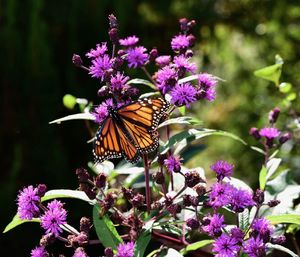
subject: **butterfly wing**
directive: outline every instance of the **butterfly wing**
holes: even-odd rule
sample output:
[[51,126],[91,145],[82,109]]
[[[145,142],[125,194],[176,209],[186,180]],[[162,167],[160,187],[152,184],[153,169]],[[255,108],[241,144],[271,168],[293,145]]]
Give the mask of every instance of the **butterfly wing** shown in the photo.
[[156,130],[159,123],[162,117],[166,112],[169,108],[169,103],[162,98],[156,98],[152,99],[147,98],[141,99],[131,104],[121,107],[117,112],[125,128],[128,132],[130,136],[133,140],[136,148],[142,153],[148,153],[154,151],[158,146],[158,134]]
[[134,163],[138,160],[140,155],[138,151],[125,134],[123,130],[115,123],[112,117],[108,117],[102,124],[100,128],[96,134],[96,138],[94,142],[94,146],[93,153],[95,158],[95,162],[102,162],[105,160],[115,158],[120,158],[123,156],[130,162]]

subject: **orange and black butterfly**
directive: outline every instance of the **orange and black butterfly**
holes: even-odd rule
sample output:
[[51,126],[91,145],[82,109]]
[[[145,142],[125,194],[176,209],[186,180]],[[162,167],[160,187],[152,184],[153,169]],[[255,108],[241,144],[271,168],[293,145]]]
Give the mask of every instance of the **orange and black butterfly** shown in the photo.
[[157,127],[161,119],[166,113],[170,106],[168,102],[162,98],[144,98],[116,109],[109,107],[108,109],[109,115],[102,123],[95,136],[93,153],[95,158],[95,162],[102,162],[107,159],[124,157],[129,162],[134,163],[138,161],[142,154],[145,154],[154,151],[158,146],[159,137],[158,139]]

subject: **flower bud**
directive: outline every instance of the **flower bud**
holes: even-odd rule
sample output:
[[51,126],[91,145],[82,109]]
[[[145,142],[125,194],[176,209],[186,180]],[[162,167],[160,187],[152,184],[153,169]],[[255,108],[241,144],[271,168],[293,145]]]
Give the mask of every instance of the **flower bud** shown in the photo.
[[97,94],[99,97],[103,97],[108,95],[109,93],[109,88],[107,86],[103,86],[98,90]]
[[193,57],[194,54],[192,50],[190,49],[188,49],[185,54],[186,59],[187,58],[189,58]]
[[123,59],[119,57],[116,57],[112,59],[112,66],[114,70],[119,70],[123,64],[124,62],[124,60]]
[[43,197],[45,194],[47,190],[47,186],[44,184],[39,184],[37,187],[37,194],[41,197]]
[[165,178],[163,172],[160,171],[155,174],[153,176],[154,181],[158,184],[164,184],[165,182]]
[[53,233],[49,233],[43,236],[42,237],[40,240],[40,245],[45,247],[52,244],[56,239],[55,235]]
[[255,138],[257,140],[258,140],[262,137],[259,135],[259,130],[257,128],[254,127],[250,128],[249,133],[249,134]]
[[281,201],[279,200],[274,199],[272,200],[271,200],[267,203],[269,207],[274,207],[278,205],[278,203],[279,205]]
[[118,24],[117,19],[113,14],[111,14],[108,16],[109,22],[109,27],[112,28],[118,28]]
[[205,182],[200,176],[198,172],[194,170],[195,171],[186,172],[188,173],[184,174],[185,178],[185,182],[187,186],[192,188],[193,187],[199,183],[201,183],[199,182],[205,183]]
[[277,244],[281,245],[285,243],[286,241],[286,237],[283,235],[281,235],[277,237],[272,237],[270,241],[272,244]]
[[75,172],[78,178],[79,182],[87,182],[88,179],[90,179],[90,176],[86,169],[82,168],[77,168]]
[[259,189],[258,188],[255,192],[255,194],[253,196],[253,200],[259,205],[261,205],[264,201],[264,191]]
[[181,18],[180,20],[179,18],[180,29],[182,32],[186,32],[188,29],[188,20],[185,18]]
[[206,187],[202,185],[198,184],[200,185],[196,185],[194,188],[196,191],[199,197],[200,196],[201,196],[205,194],[206,192]]
[[124,187],[122,187],[122,189],[121,189],[123,194],[125,198],[125,199],[129,201],[133,198],[134,194],[132,189],[128,189]]
[[112,248],[108,247],[110,248],[105,248],[104,252],[105,256],[106,257],[113,257],[114,255]]
[[280,113],[280,109],[277,107],[274,108],[274,109],[269,112],[268,118],[270,123],[273,124],[276,122]]
[[96,192],[93,191],[90,187],[90,186],[84,183],[80,183],[79,186],[79,190],[85,192],[88,197],[92,200],[96,198]]
[[186,223],[187,226],[194,230],[199,228],[200,226],[200,224],[198,220],[193,218],[191,218],[187,220]]
[[114,28],[110,29],[108,33],[111,41],[113,44],[118,44],[119,37],[118,34],[118,30],[117,28]]
[[279,139],[280,144],[284,144],[284,143],[292,138],[292,137],[291,133],[287,132],[283,134]]
[[157,48],[153,48],[150,52],[149,57],[150,61],[155,61],[155,60],[158,56],[158,52]]
[[106,175],[104,173],[100,172],[95,179],[95,183],[94,181],[96,187],[100,189],[105,187],[106,183]]
[[82,59],[81,59],[80,55],[74,54],[73,53],[72,60],[73,64],[77,67],[81,67],[83,63]]
[[137,194],[132,198],[131,202],[134,207],[138,207],[143,205],[145,201],[145,197],[142,195],[138,193],[139,194]]
[[90,230],[91,226],[91,224],[90,219],[86,217],[82,217],[80,220],[80,231],[85,233],[88,234]]
[[190,31],[196,24],[196,21],[194,20],[190,20],[192,21],[189,21],[187,25]]
[[194,46],[196,41],[196,37],[194,35],[190,34],[191,35],[187,35],[189,36],[187,37],[189,41],[189,47],[193,47]]

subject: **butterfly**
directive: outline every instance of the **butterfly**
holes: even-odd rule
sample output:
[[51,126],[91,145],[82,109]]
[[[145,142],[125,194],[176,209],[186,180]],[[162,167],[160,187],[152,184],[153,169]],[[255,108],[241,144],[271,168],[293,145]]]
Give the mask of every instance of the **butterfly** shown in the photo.
[[157,128],[161,119],[167,112],[170,106],[170,104],[163,98],[144,98],[116,109],[109,107],[108,110],[109,115],[102,123],[95,136],[93,153],[96,163],[101,162],[108,159],[125,157],[124,158],[131,163],[135,163],[140,159],[141,155],[149,153],[155,150],[158,146],[159,140]]

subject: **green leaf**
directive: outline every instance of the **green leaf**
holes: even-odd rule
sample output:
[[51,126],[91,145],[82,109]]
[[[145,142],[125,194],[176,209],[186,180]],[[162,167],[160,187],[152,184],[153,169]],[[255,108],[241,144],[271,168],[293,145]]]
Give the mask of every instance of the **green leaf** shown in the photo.
[[141,79],[136,78],[136,79],[129,80],[127,83],[128,84],[140,84],[148,86],[151,88],[156,90],[157,89],[155,85],[151,82],[147,80]]
[[163,257],[183,257],[183,255],[176,250],[172,248],[169,248],[165,256]]
[[267,219],[273,224],[288,223],[300,225],[300,214],[283,214],[279,215],[266,216]]
[[57,189],[55,190],[51,190],[46,192],[45,194],[41,199],[42,202],[45,201],[58,198],[73,198],[85,201],[93,205],[97,202],[94,200],[89,199],[87,195],[82,191],[75,190],[61,189]]
[[290,93],[289,93],[285,99],[288,101],[292,101],[296,99],[297,97],[296,93],[294,92]]
[[268,243],[266,244],[267,248],[272,249],[274,249],[279,250],[288,254],[294,257],[300,257],[292,251],[285,247],[281,245]]
[[143,257],[144,255],[144,253],[151,239],[152,227],[154,220],[151,220],[147,222],[145,226],[145,229],[139,237],[136,242],[136,244],[134,252],[134,257]]
[[265,155],[265,151],[262,149],[258,147],[254,146],[250,146],[251,149],[255,151],[264,155]]
[[289,92],[290,92],[290,91],[292,88],[292,84],[290,83],[282,82],[284,83],[280,83],[279,87],[279,91],[282,93],[286,93],[285,94]]
[[77,98],[72,95],[68,94],[66,94],[63,98],[63,103],[65,107],[72,110],[75,106],[77,102],[76,99]]
[[79,113],[71,115],[66,116],[62,118],[57,119],[50,122],[49,123],[49,124],[53,124],[55,123],[59,124],[64,121],[77,120],[95,120],[95,118],[91,113],[87,112],[85,113]]
[[160,124],[158,127],[159,128],[173,124],[179,124],[194,125],[198,125],[202,124],[202,120],[201,122],[199,119],[188,116],[182,116],[184,117],[180,117],[169,119]]
[[185,115],[186,111],[186,106],[180,106],[182,107],[178,107],[178,109],[181,115]]
[[188,129],[190,130],[183,131],[171,137],[162,148],[161,153],[161,154],[165,154],[169,149],[175,145],[179,145],[178,146],[179,149],[176,149],[176,154],[179,154],[190,142],[209,136],[224,136],[229,137],[240,142],[245,145],[247,145],[247,143],[243,140],[237,136],[231,133],[224,131],[208,129]]
[[264,190],[266,185],[267,179],[267,168],[264,166],[262,166],[262,167],[259,174],[259,181],[260,189],[263,190]]
[[239,227],[243,230],[244,230],[245,232],[246,228],[247,230],[250,224],[249,220],[250,218],[249,214],[249,210],[247,209],[246,208],[243,212],[238,214],[239,220]]
[[93,223],[98,237],[100,241],[103,245],[105,247],[110,247],[115,250],[116,250],[118,245],[123,242],[112,222],[107,215],[104,215],[101,219],[99,216],[99,212],[100,208],[98,205],[94,205],[93,212]]
[[151,92],[145,93],[139,96],[139,99],[153,97],[154,96],[158,96],[161,94],[159,92],[155,91],[156,92]]
[[145,257],[152,257],[153,256],[161,250],[159,249],[155,249],[157,250],[154,250]]
[[193,243],[184,248],[179,252],[183,255],[184,255],[191,251],[194,251],[198,249],[213,243],[216,240],[210,240],[206,239],[208,240],[204,240],[194,243]]
[[272,178],[276,178],[272,175],[274,175],[278,168],[282,160],[283,159],[277,158],[274,158],[270,159],[267,163],[267,175],[266,179],[269,180],[272,176]]
[[277,63],[279,64],[276,64],[269,66],[266,67],[255,71],[254,74],[255,76],[274,82],[277,86],[279,83],[279,79],[281,75],[282,67],[282,63]]
[[16,214],[12,220],[5,228],[3,232],[4,233],[5,233],[14,228],[24,223],[31,222],[40,222],[40,219],[38,218],[34,218],[31,220],[21,220],[19,216]]

